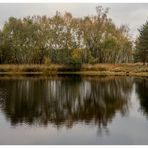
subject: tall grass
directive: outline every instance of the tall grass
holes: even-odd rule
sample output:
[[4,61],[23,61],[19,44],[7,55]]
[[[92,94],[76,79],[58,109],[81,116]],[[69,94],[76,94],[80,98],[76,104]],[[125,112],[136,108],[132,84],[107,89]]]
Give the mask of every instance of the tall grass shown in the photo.
[[55,64],[47,65],[34,64],[18,65],[8,64],[0,65],[0,74],[10,73],[13,74],[51,74],[57,74],[63,72],[68,73],[72,72],[73,73],[90,73],[99,74],[97,73],[104,74],[110,74],[112,75],[113,73],[120,74],[134,74],[132,73],[137,74],[143,73],[147,75],[148,75],[148,66],[141,63],[136,63],[138,64],[96,64],[94,65],[88,64],[73,66],[75,65],[61,65]]

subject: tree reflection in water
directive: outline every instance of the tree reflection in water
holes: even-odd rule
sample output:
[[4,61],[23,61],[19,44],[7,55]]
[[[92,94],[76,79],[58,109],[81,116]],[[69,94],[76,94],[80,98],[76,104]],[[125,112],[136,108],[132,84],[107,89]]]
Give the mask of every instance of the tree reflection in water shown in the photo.
[[107,126],[108,122],[111,122],[116,113],[117,112],[121,112],[123,116],[128,110],[128,101],[130,97],[131,93],[132,85],[132,78],[100,78],[92,79],[76,77],[70,77],[68,78],[64,78],[42,79],[34,80],[30,79],[16,80],[0,80],[0,106],[7,118],[14,126],[18,124],[24,123],[32,125],[36,124],[45,126],[51,123],[58,127],[65,126],[68,128],[72,127],[74,123],[80,122],[84,122],[86,124],[93,124],[97,125],[101,128]]
[[140,108],[142,112],[143,112],[146,117],[148,117],[148,91],[147,93],[148,89],[148,78],[143,78],[139,79],[136,79],[135,83],[136,81],[136,90],[139,97],[140,103]]

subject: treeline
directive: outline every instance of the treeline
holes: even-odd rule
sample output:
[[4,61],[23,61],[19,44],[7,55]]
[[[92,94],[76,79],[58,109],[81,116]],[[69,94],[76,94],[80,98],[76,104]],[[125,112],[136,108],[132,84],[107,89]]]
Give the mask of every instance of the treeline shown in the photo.
[[7,64],[11,63],[16,64],[47,64],[51,63],[58,64],[79,64],[88,63],[92,64],[99,63],[126,63],[131,62],[132,58],[132,43],[128,35],[128,27],[126,26],[117,27],[107,15],[108,13],[108,9],[105,9],[100,6],[96,8],[96,16],[88,16],[80,18],[73,17],[72,14],[68,13],[62,14],[58,11],[53,17],[41,16],[37,16],[27,17],[20,19],[12,17],[6,22],[0,32],[0,64]]

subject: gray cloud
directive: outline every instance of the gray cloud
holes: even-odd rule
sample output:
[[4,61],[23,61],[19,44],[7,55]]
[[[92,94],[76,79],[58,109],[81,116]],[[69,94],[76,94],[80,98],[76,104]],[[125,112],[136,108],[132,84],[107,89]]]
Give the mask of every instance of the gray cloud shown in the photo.
[[56,4],[50,3],[45,4],[41,3],[42,4],[37,3],[27,4],[21,4],[17,3],[9,4],[2,4],[1,2],[0,7],[0,26],[2,27],[5,21],[11,16],[18,17],[18,18],[30,15],[46,15],[50,16],[54,15],[57,10],[61,12],[66,12],[64,11],[71,12],[74,16],[78,17],[88,15],[94,15],[95,13],[95,8],[97,5],[101,5],[104,7],[109,7],[110,9],[109,13],[109,17],[112,18],[113,22],[117,25],[119,26],[123,24],[129,25],[130,29],[130,34],[134,37],[139,34],[137,29],[148,19],[148,4],[122,4],[123,3],[118,4],[114,3],[110,4],[108,3],[104,4],[86,3],[60,4],[61,3]]

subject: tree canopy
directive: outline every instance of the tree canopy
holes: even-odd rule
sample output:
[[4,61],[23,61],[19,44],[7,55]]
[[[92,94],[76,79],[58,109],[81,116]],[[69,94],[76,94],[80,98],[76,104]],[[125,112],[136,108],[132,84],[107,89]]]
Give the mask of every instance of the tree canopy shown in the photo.
[[8,21],[4,25],[0,32],[0,64],[7,64],[11,63],[16,64],[42,64],[46,63],[65,64],[101,63],[126,63],[131,61],[132,57],[132,43],[129,38],[128,33],[128,27],[126,26],[117,27],[108,16],[108,9],[105,9],[100,6],[96,7],[96,15],[92,16],[87,16],[79,18],[73,17],[71,13],[65,12],[65,15],[58,12],[52,17],[44,16],[30,16],[22,18],[18,18],[10,17]]

